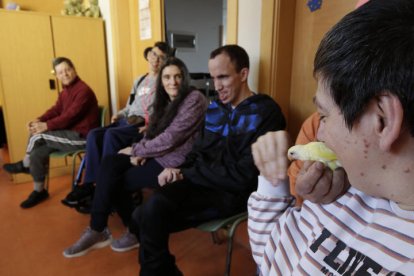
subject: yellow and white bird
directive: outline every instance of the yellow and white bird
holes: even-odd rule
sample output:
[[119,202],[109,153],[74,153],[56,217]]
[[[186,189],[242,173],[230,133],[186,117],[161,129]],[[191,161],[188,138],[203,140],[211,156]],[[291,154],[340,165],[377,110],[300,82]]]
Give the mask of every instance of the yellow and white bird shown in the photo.
[[292,147],[288,150],[288,158],[291,160],[299,160],[306,161],[304,160],[318,161],[323,163],[327,166],[332,170],[334,170],[338,167],[341,167],[341,165],[337,158],[336,154],[330,149],[322,142],[311,142],[304,145],[296,145]]

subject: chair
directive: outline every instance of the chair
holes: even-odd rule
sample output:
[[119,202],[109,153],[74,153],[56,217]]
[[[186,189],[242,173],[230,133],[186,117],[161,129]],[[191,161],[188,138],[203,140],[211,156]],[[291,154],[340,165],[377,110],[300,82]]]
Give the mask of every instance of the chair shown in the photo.
[[[65,158],[65,163],[67,166],[67,158],[71,157],[72,159],[72,188],[77,185],[80,180],[80,176],[77,175],[75,179],[76,162],[77,158],[79,158],[81,162],[81,167],[83,163],[84,165],[84,161],[83,154],[87,151],[84,149],[79,149],[81,150],[63,151],[59,151],[53,152],[48,156],[51,158]],[[107,108],[103,106],[99,106],[99,123],[102,128],[105,124],[105,120],[106,112]],[[46,189],[48,188],[49,180],[49,172],[46,178]]]
[[236,229],[240,223],[246,220],[248,216],[246,211],[233,216],[227,218],[219,219],[212,220],[204,223],[196,227],[198,229],[206,232],[210,232],[212,234],[213,242],[215,243],[219,243],[216,233],[217,230],[222,229],[226,230],[227,238],[227,248],[226,265],[225,276],[230,276],[231,260],[232,256],[233,244],[233,239]]
[[214,85],[214,83],[209,73],[190,73],[190,85],[194,86],[195,87],[200,91],[210,100],[214,100],[216,96]]

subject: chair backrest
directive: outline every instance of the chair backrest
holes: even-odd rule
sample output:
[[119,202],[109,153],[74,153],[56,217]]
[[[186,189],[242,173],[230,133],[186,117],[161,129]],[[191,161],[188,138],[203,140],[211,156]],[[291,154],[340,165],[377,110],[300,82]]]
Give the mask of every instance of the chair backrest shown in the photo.
[[105,106],[99,106],[99,114],[100,126],[103,127],[105,126],[105,117],[107,109]]

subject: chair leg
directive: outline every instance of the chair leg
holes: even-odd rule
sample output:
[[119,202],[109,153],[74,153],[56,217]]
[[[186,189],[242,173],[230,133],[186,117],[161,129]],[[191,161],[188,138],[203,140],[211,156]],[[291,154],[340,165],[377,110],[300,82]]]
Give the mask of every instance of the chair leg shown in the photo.
[[240,218],[233,222],[233,223],[229,229],[228,232],[228,244],[227,248],[226,267],[225,276],[230,276],[231,263],[232,257],[233,243],[233,239],[235,232],[236,229],[240,223],[247,219],[244,217],[240,217]]
[[46,190],[48,190],[49,184],[49,175],[48,173],[45,177],[45,181],[44,188]]
[[85,165],[85,157],[83,158],[79,155],[77,155],[81,158],[81,162],[77,172],[76,176],[75,178],[75,173],[76,159],[75,162],[72,168],[72,189],[74,189],[80,182]]
[[49,173],[50,162],[47,166],[46,172],[47,170],[47,172],[45,176],[44,185],[44,189],[48,191],[49,185],[49,179],[50,171]]
[[230,276],[231,262],[232,255],[233,237],[229,237],[228,240],[227,250],[226,263],[226,267],[225,276]]

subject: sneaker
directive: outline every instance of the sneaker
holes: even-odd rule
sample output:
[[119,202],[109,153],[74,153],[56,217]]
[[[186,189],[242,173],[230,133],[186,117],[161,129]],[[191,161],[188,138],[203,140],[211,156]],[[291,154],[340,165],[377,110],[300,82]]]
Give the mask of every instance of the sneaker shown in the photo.
[[112,239],[111,233],[107,227],[102,232],[98,232],[88,227],[84,232],[79,240],[75,244],[68,248],[64,250],[63,254],[65,258],[70,258],[82,256],[89,252],[90,250],[95,249],[102,248],[110,244]]
[[125,252],[139,247],[139,243],[135,234],[131,233],[127,230],[119,239],[112,241],[111,245],[111,249],[117,252]]
[[29,208],[34,206],[38,204],[43,201],[49,197],[49,195],[48,191],[44,189],[45,190],[39,191],[41,192],[35,191],[34,191],[30,194],[28,198],[20,204],[21,208]]
[[83,184],[75,187],[61,202],[65,205],[71,207],[76,207],[81,202],[91,198],[93,195],[95,188],[94,184],[92,183],[85,183]]
[[23,165],[23,161],[19,161],[15,163],[8,163],[3,165],[3,169],[8,172],[8,173],[13,174],[21,173],[30,174],[30,168]]

